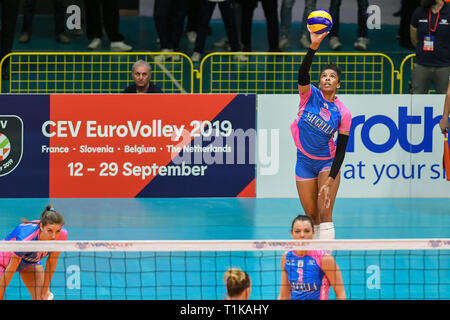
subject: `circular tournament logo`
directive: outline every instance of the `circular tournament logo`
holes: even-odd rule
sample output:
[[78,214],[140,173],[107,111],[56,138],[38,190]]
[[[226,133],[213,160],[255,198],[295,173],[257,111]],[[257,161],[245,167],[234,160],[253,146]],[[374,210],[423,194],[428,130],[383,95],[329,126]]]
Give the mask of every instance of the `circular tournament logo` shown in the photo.
[[4,176],[12,172],[17,167],[21,160],[23,147],[23,123],[20,117],[13,115],[0,115],[0,177]]
[[9,139],[5,135],[0,132],[0,161],[4,161],[9,156],[11,149],[11,145]]

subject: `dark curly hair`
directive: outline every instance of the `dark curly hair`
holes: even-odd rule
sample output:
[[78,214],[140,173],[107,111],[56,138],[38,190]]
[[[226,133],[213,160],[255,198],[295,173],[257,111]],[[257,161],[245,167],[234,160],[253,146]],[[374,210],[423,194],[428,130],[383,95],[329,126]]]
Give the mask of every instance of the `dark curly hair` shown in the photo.
[[321,70],[321,74],[326,70],[331,70],[335,71],[338,76],[338,82],[340,82],[341,74],[342,72],[339,66],[338,67],[335,63],[331,62],[323,66],[323,68]]

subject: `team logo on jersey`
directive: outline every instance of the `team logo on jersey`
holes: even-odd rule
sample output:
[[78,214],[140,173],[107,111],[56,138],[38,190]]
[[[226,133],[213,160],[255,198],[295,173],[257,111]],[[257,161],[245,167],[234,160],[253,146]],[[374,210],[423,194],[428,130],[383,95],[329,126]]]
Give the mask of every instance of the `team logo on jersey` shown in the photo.
[[22,119],[16,116],[8,115],[0,115],[0,176],[4,176],[10,173],[17,167],[20,162],[22,157],[23,145],[23,124]]
[[323,103],[325,109],[329,110],[330,109],[334,111],[338,111],[338,110],[334,105],[330,105],[330,107],[327,103]]
[[308,265],[316,265],[315,260],[309,260],[308,263]]
[[297,267],[302,268],[303,266],[303,260],[299,260],[297,266]]

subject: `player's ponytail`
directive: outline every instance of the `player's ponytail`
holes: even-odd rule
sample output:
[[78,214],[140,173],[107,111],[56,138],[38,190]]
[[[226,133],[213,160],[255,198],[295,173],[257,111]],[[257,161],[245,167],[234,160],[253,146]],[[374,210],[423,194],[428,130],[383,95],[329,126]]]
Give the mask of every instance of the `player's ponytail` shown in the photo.
[[234,297],[240,295],[244,290],[249,288],[251,284],[249,275],[244,271],[238,268],[229,268],[225,273],[223,279],[226,286],[227,292],[229,297]]
[[58,212],[56,211],[52,205],[47,205],[41,215],[39,220],[35,220],[29,221],[28,220],[23,218],[21,219],[22,223],[27,223],[38,224],[42,223],[43,226],[50,224],[64,225],[65,223],[63,216]]

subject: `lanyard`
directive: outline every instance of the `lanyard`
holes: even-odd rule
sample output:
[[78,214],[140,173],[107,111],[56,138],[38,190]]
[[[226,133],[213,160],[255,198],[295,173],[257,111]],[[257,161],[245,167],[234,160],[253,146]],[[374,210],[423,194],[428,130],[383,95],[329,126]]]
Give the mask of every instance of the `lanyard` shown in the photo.
[[431,23],[431,7],[429,10],[429,32],[432,31],[430,32],[435,32],[437,27],[438,22],[439,20],[440,10],[438,11],[436,20],[435,25],[433,30],[430,25]]

